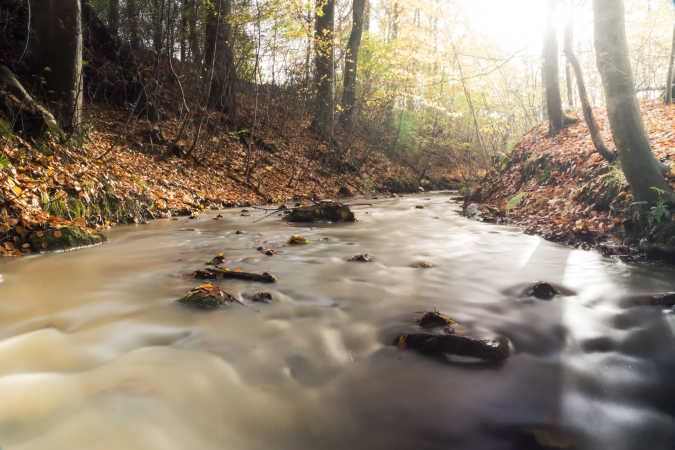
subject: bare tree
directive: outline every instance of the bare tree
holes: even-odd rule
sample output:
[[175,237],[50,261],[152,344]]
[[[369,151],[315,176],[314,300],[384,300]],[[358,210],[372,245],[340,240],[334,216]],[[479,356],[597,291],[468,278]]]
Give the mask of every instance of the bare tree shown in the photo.
[[113,35],[117,36],[119,29],[119,23],[120,19],[119,10],[119,0],[109,0],[108,11],[108,23],[110,30]]
[[133,50],[138,50],[140,46],[139,27],[138,21],[139,17],[139,13],[138,6],[136,0],[127,0],[126,5],[126,9],[128,32],[128,36],[130,45]]
[[342,101],[341,105],[343,109],[341,117],[341,122],[346,130],[352,130],[353,112],[355,97],[357,67],[359,50],[363,31],[364,19],[364,12],[366,0],[353,0],[352,11],[353,9],[353,24],[349,39],[347,50],[345,57],[344,82]]
[[675,52],[675,24],[673,30],[673,36],[671,48],[671,52],[669,62],[667,75],[666,80],[666,95],[665,100],[668,105],[672,104],[673,100],[673,92],[675,88],[673,85],[674,79],[673,80],[674,74]]
[[573,32],[573,27],[572,18],[570,17],[565,34],[565,46],[564,50],[568,61],[574,70],[583,113],[585,121],[589,129],[594,147],[608,162],[613,162],[616,158],[616,154],[611,150],[605,146],[590,102],[588,96],[581,66],[573,51],[573,40],[572,36]]
[[559,82],[559,67],[558,54],[559,50],[556,32],[553,22],[556,6],[559,0],[548,0],[548,8],[547,12],[543,54],[543,69],[542,67],[543,80],[546,96],[546,106],[549,123],[549,135],[553,136],[557,134],[567,125],[575,121],[563,114]]
[[317,0],[317,13],[315,31],[315,55],[316,113],[312,126],[322,138],[332,142],[333,134],[334,96],[333,88],[334,74],[334,20],[335,0]]
[[671,190],[665,180],[662,168],[652,152],[635,93],[631,66],[628,53],[628,47],[625,29],[624,4],[623,0],[593,0],[595,45],[597,64],[600,73],[608,111],[609,121],[623,171],[637,200],[654,204],[659,198],[659,192],[666,192],[669,198],[673,199]]
[[230,23],[231,15],[231,0],[217,0],[206,24],[205,67],[205,72],[210,74],[211,83],[208,105],[233,117],[236,113],[235,91],[236,87],[236,72],[232,47],[232,27]]
[[81,4],[79,0],[63,0],[49,2],[34,11],[34,26],[37,44],[37,49],[34,53],[33,64],[36,73],[43,73],[50,102],[59,123],[65,130],[74,130],[78,128],[81,121],[82,103],[82,56],[83,48]]

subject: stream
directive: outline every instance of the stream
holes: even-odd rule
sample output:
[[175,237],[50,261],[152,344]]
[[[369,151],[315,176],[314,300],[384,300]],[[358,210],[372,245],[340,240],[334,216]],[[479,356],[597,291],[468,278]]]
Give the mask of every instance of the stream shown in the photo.
[[[0,448],[4,450],[85,449],[238,450],[261,449],[507,449],[550,448],[672,450],[675,446],[675,313],[655,307],[622,307],[622,296],[675,291],[675,268],[657,265],[631,265],[603,257],[599,253],[560,246],[512,228],[475,222],[461,217],[450,192],[374,200],[355,200],[372,204],[354,207],[358,223],[310,226],[288,224],[254,209],[248,218],[237,209],[202,214],[198,219],[157,220],[147,225],[114,227],[105,245],[66,252],[0,260]],[[438,309],[463,325],[490,330],[510,338],[516,351],[501,367],[480,368],[444,362],[391,345],[398,332],[411,329],[423,312]],[[280,277],[274,286],[231,279],[217,283],[237,297],[265,289],[278,300],[271,305],[245,301],[210,312],[192,310],[174,301],[201,282],[186,276],[222,251],[227,267],[258,273],[268,271]],[[577,294],[548,301],[520,298],[512,293],[513,286],[542,279],[574,290]],[[305,235],[310,245],[288,247],[283,244],[293,234]],[[375,256],[373,263],[346,262],[349,257],[365,252]],[[279,256],[266,256],[255,249],[261,245],[279,249]],[[409,267],[420,260],[435,264],[430,270]]]

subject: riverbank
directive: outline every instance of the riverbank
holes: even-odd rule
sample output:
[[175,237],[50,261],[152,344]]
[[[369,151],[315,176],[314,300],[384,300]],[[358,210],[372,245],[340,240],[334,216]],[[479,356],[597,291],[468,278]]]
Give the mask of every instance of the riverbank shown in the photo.
[[[635,204],[627,183],[617,163],[609,164],[595,151],[581,113],[577,111],[579,122],[567,128],[557,136],[549,139],[547,124],[543,123],[530,131],[509,153],[502,156],[495,167],[475,189],[466,192],[464,210],[466,215],[488,221],[517,225],[527,233],[540,235],[549,240],[583,248],[597,247],[607,255],[617,255],[628,259],[651,257],[672,260],[675,255],[675,224],[664,203],[648,210]],[[675,189],[675,109],[658,102],[641,103],[642,113],[654,153],[668,168],[667,178],[671,186]],[[614,148],[605,109],[596,108],[595,112],[606,146]]]
[[[214,124],[209,143],[190,153],[191,143],[180,140],[176,135],[181,126],[177,119],[169,119],[156,124],[134,118],[130,127],[128,112],[102,105],[87,105],[87,131],[79,140],[72,138],[67,142],[54,136],[32,141],[26,140],[5,127],[0,137],[0,199],[0,254],[10,256],[51,249],[42,242],[31,239],[67,227],[79,228],[86,234],[100,232],[117,223],[140,223],[150,219],[182,215],[198,215],[202,210],[318,198],[327,198],[377,192],[413,192],[420,186],[412,169],[394,163],[380,152],[374,151],[362,140],[338,135],[334,148],[329,148],[313,134],[305,122],[286,116],[281,127],[266,126],[258,129],[253,139],[226,132],[224,127]],[[349,150],[349,156],[336,161],[336,155]],[[431,182],[426,178],[423,182],[428,188]]]

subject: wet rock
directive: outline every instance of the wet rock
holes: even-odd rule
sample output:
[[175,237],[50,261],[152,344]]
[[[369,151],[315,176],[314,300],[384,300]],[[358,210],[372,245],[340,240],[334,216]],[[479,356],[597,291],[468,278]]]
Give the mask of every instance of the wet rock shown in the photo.
[[342,204],[337,202],[323,201],[311,206],[303,206],[292,209],[283,219],[292,222],[315,222],[319,221],[336,222],[356,222],[356,217],[348,206]]
[[60,250],[69,248],[86,246],[98,244],[103,242],[107,239],[104,234],[93,232],[89,232],[77,226],[70,226],[57,229],[51,229],[43,232],[41,231],[31,233],[28,239],[33,250],[37,251],[50,250]]
[[205,310],[212,310],[231,303],[238,302],[232,295],[224,291],[217,286],[209,284],[203,284],[191,290],[182,298],[178,300],[178,302],[193,308]]
[[451,327],[457,323],[450,317],[444,314],[436,311],[425,313],[422,317],[418,322],[421,328],[429,329],[441,327]]
[[410,265],[411,268],[426,269],[432,268],[436,266],[435,265],[431,263],[424,261],[419,261],[411,264]]
[[367,253],[363,253],[365,254],[356,255],[348,259],[350,260],[347,261],[354,262],[374,262],[375,258]]
[[525,287],[521,287],[522,285],[506,290],[506,293],[511,294],[515,293],[520,297],[534,297],[543,300],[550,300],[559,295],[562,296],[568,296],[577,295],[574,291],[559,285],[542,281],[538,281],[531,284],[525,285]]
[[270,248],[265,248],[261,246],[257,248],[257,252],[258,251],[268,256],[274,256],[279,254],[278,251],[275,250]]
[[634,296],[626,297],[620,302],[622,306],[626,307],[649,306],[664,308],[675,308],[675,292],[666,292],[657,294]]
[[480,339],[453,334],[409,334],[398,336],[393,343],[403,350],[412,349],[423,354],[436,357],[457,356],[474,358],[486,363],[501,363],[511,354],[511,344],[508,338],[501,336],[490,339]]
[[309,241],[304,237],[300,235],[292,235],[287,241],[288,246],[289,245],[304,245],[309,243]]
[[533,296],[537,298],[545,300],[549,300],[559,293],[551,284],[544,282],[537,282],[530,287],[525,293],[529,296]]
[[475,203],[469,203],[463,206],[463,215],[468,218],[482,222],[493,223],[499,222],[504,215],[501,211],[488,205]]
[[193,272],[193,277],[200,279],[237,279],[249,281],[268,283],[274,283],[279,279],[275,276],[267,272],[260,274],[245,272],[238,269],[234,270],[220,266],[222,267],[209,268]]

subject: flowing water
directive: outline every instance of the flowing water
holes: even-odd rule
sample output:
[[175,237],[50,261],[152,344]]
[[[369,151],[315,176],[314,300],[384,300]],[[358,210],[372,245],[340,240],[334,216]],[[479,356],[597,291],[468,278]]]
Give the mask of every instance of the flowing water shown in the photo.
[[[605,258],[596,253],[559,246],[511,228],[484,224],[461,218],[448,193],[378,200],[354,208],[361,221],[347,225],[293,226],[273,217],[258,222],[261,212],[243,218],[238,210],[225,211],[220,221],[211,212],[197,219],[160,220],[144,226],[119,226],[109,233],[109,242],[99,247],[0,262],[0,444],[3,450],[54,449],[521,449],[530,448],[675,449],[675,314],[652,307],[626,308],[619,303],[625,295],[675,290],[675,270],[668,267],[628,265]],[[501,367],[477,368],[447,363],[390,345],[398,332],[412,329],[421,312],[437,308],[466,326],[487,329],[510,337],[516,352]],[[235,295],[270,289],[279,301],[270,305],[245,302],[211,312],[194,311],[173,302],[198,283],[185,276],[222,251],[229,267],[278,274],[280,280],[273,286],[229,280],[220,284]],[[539,279],[562,284],[578,294],[546,301],[519,299],[509,287]],[[296,232],[310,239],[310,246],[282,247],[284,241]],[[378,259],[369,264],[347,262],[348,257],[367,251]],[[255,250],[260,245],[281,247],[279,256],[265,256]],[[408,267],[421,260],[437,266],[426,270]]]

